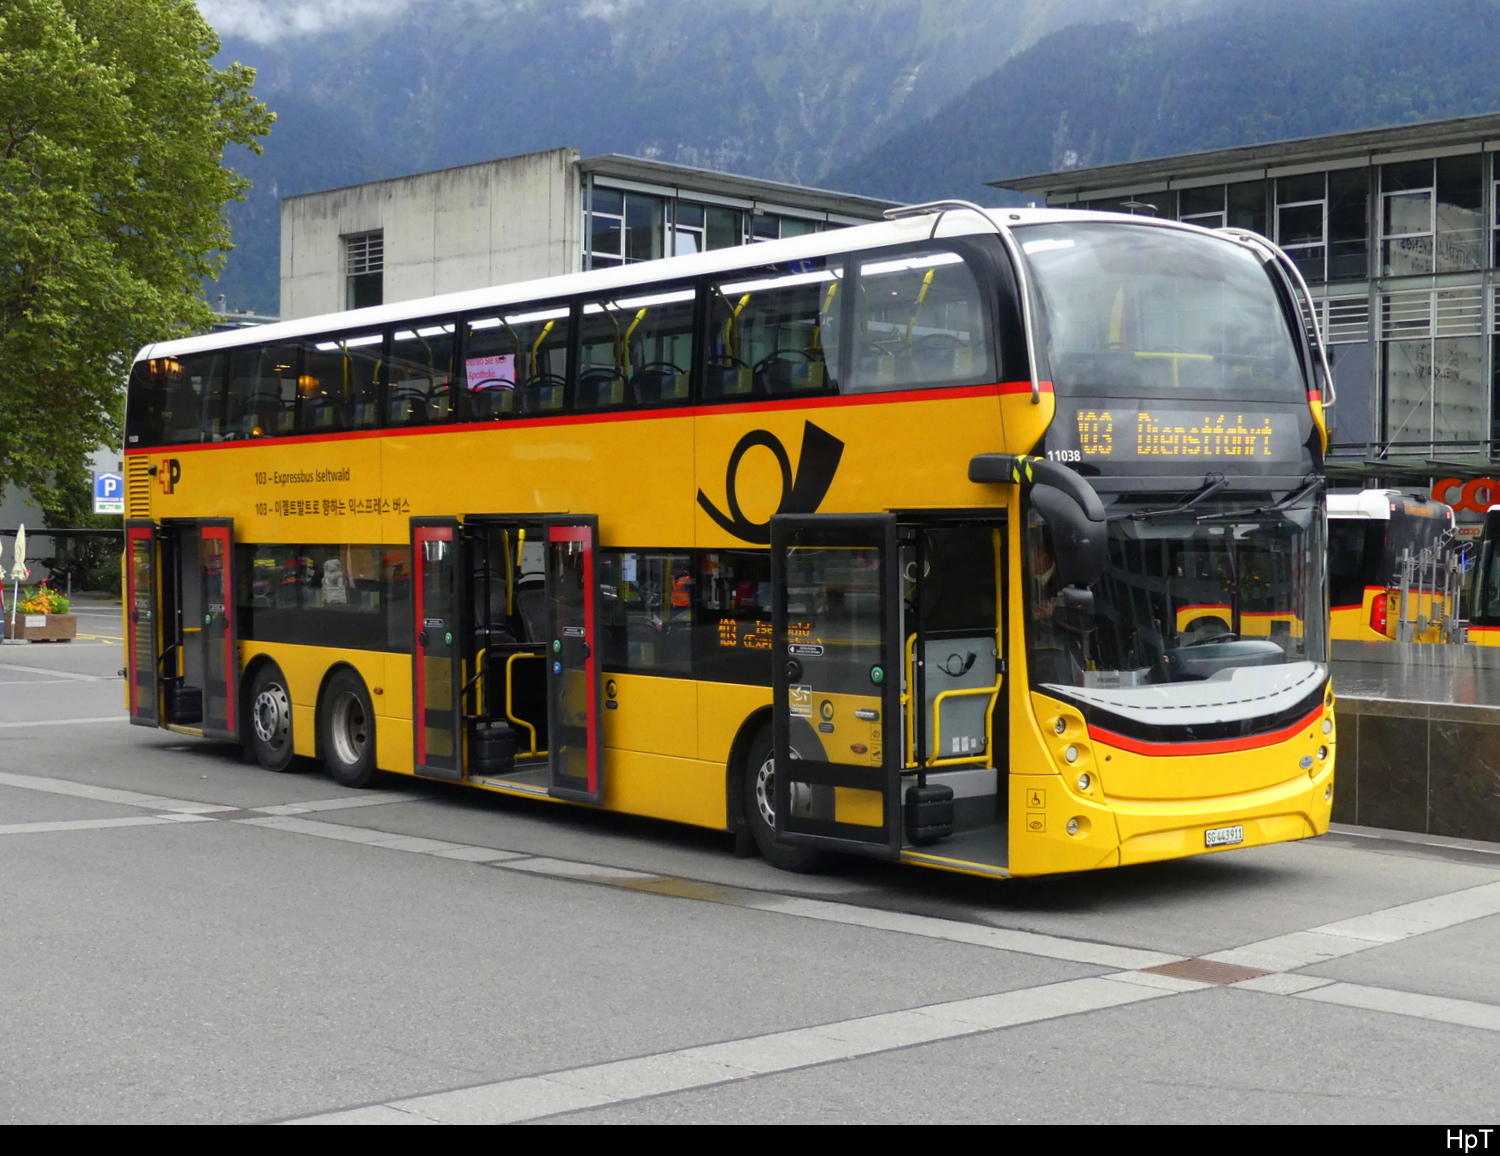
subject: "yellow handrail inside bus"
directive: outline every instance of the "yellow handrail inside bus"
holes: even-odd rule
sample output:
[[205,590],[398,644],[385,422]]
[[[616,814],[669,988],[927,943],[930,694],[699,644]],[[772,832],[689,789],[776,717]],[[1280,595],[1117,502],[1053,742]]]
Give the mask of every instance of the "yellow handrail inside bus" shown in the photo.
[[547,750],[537,750],[537,733],[534,725],[516,716],[513,709],[513,692],[514,680],[512,674],[512,667],[517,660],[529,658],[544,658],[544,655],[525,653],[516,653],[509,656],[506,666],[506,717],[512,724],[525,728],[530,734],[530,749],[528,754],[540,757],[548,754]]
[[555,318],[545,324],[532,346],[530,356],[530,371],[528,377],[529,382],[537,378],[537,366],[540,347],[552,330],[556,322]]
[[648,307],[642,307],[636,314],[622,337],[622,354],[619,367],[624,373],[628,373],[630,367],[629,344],[635,331],[645,317],[648,311]]
[[830,286],[823,303],[819,316],[818,322],[814,328],[809,349],[822,354],[821,333],[823,317],[831,312],[831,307],[839,286],[839,281],[834,281]]
[[906,754],[905,765],[908,767],[917,766],[915,725],[916,717],[914,668],[914,649],[918,634],[912,633],[906,640],[904,649],[905,679],[906,690],[900,698],[906,712]]
[[995,686],[989,687],[960,688],[941,692],[933,702],[933,735],[932,752],[941,751],[941,708],[946,699],[956,697],[988,695],[989,701],[986,708],[985,725],[986,749],[981,753],[941,758],[935,753],[929,755],[924,765],[930,767],[968,764],[988,760],[993,765],[993,707],[1001,688],[998,677]]
[[1180,364],[1181,360],[1213,362],[1215,356],[1210,354],[1161,351],[1135,351],[1134,356],[1138,359],[1171,359],[1172,367],[1172,383],[1175,388],[1179,385]]
[[487,648],[483,648],[478,651],[475,660],[476,682],[476,713],[481,716],[485,715],[484,699],[485,695],[483,674],[484,666],[484,661],[487,655]]
[[906,329],[905,340],[907,346],[911,345],[914,327],[918,314],[933,281],[936,271],[935,268],[928,270],[924,277]]

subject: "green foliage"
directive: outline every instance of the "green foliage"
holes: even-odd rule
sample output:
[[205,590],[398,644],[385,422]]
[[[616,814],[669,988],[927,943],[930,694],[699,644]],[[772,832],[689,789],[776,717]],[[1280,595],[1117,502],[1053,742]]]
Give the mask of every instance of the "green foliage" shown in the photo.
[[56,506],[96,446],[119,445],[123,378],[134,351],[150,342],[208,327],[210,314],[199,293],[202,279],[217,273],[230,242],[223,206],[243,196],[248,182],[220,164],[229,143],[257,150],[274,117],[250,93],[254,73],[238,64],[217,70],[211,62],[219,43],[190,0],[7,0],[0,8],[0,486],[25,485],[47,506]]

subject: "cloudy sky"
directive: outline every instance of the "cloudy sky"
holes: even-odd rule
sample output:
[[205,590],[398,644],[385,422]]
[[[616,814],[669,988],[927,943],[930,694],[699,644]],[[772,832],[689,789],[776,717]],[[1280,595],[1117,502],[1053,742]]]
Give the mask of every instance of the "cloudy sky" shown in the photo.
[[[198,7],[210,24],[223,36],[240,37],[265,44],[289,35],[306,35],[362,20],[397,14],[413,6],[432,3],[470,3],[484,8],[525,7],[549,0],[197,0]],[[580,15],[609,18],[636,5],[640,0],[583,0],[578,6]]]

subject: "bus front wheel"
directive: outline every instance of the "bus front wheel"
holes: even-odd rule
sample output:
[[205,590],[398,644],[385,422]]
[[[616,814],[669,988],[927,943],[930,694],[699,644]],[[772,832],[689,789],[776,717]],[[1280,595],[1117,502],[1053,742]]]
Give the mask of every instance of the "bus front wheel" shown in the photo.
[[319,716],[320,746],[329,775],[340,785],[353,788],[367,787],[376,775],[375,718],[371,700],[362,678],[347,667],[337,672],[330,681],[324,693]]
[[268,663],[258,670],[250,687],[249,722],[246,732],[251,753],[259,764],[267,770],[282,772],[292,769],[294,761],[291,702],[285,677],[276,665]]
[[774,788],[775,780],[775,755],[771,726],[767,722],[758,731],[746,748],[745,762],[741,769],[742,810],[757,850],[768,863],[780,869],[800,873],[808,873],[822,870],[826,865],[826,855],[812,848],[777,844],[775,836]]

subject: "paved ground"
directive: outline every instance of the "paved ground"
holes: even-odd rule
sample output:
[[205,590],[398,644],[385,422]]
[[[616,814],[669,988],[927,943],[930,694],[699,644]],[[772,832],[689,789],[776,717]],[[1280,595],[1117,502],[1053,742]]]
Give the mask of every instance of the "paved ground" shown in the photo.
[[0,1122],[1003,1122],[1493,1122],[1500,1113],[1500,847],[1347,828],[1312,842],[1077,877],[994,883],[853,860],[819,877],[790,876],[733,855],[724,835],[405,780],[366,793],[340,789],[319,772],[267,775],[224,746],[125,725],[117,611],[84,605],[78,643],[0,645],[0,1023]]

